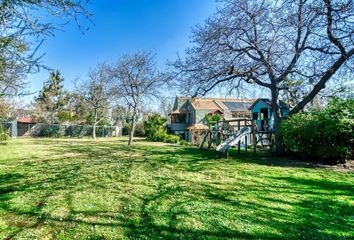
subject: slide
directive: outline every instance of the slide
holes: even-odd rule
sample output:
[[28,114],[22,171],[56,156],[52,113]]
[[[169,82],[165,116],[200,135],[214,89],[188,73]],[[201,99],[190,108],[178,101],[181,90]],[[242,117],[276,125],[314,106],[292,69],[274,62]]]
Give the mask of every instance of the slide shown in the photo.
[[242,129],[237,132],[232,136],[227,139],[218,146],[217,146],[216,150],[220,152],[224,152],[228,151],[231,147],[237,145],[238,142],[241,141],[242,137],[243,137],[250,133],[250,128],[246,127],[243,127]]

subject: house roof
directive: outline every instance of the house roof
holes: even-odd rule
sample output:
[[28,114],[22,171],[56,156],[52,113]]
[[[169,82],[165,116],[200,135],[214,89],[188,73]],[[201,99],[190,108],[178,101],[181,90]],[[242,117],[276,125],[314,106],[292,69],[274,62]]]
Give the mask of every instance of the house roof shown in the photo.
[[[261,101],[266,105],[271,108],[272,108],[271,100],[266,98],[260,98],[256,100],[248,109],[250,110],[260,101]],[[279,101],[280,108],[283,109],[288,109],[289,107],[285,102],[281,101]]]
[[210,99],[200,99],[196,98],[198,99],[193,99],[191,102],[194,108],[198,110],[222,110],[215,102],[214,100]]
[[209,130],[209,127],[203,124],[197,123],[199,124],[195,124],[193,125],[188,127],[187,130]]
[[250,105],[256,100],[254,99],[248,99],[228,98],[196,98],[191,100],[191,102],[194,108],[198,110],[218,110],[222,111],[223,110],[228,109],[232,111],[238,110],[242,110],[246,111],[249,105]]
[[212,111],[208,113],[208,115],[217,114],[223,114],[223,112],[217,109],[216,110],[212,110]]
[[250,101],[246,102],[234,102],[227,101],[223,102],[229,110],[234,111],[247,111],[250,106],[252,105],[253,101],[251,103]]
[[186,113],[188,112],[184,110],[180,110],[178,109],[174,111],[169,114],[169,115],[180,114]]
[[20,123],[37,123],[30,117],[21,117],[17,119],[17,122]]

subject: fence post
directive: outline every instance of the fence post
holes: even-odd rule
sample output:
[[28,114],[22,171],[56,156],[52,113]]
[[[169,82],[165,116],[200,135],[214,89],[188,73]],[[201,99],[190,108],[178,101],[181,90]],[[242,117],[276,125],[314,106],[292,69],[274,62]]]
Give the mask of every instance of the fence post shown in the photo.
[[[248,143],[248,138],[246,133],[245,138],[245,153],[247,153]],[[247,121],[245,118],[244,127],[247,127]]]
[[253,154],[256,154],[256,148],[257,142],[256,135],[255,130],[256,132],[255,126],[256,122],[253,120],[252,119],[251,124],[253,143]]
[[[239,155],[241,151],[241,149],[240,151],[241,145],[241,140],[239,140],[238,143],[238,150],[237,151]],[[241,126],[240,125],[240,121],[238,121],[238,132],[240,132]]]
[[17,130],[17,121],[15,120],[11,122],[11,137],[15,139],[16,138],[17,138],[18,131]]

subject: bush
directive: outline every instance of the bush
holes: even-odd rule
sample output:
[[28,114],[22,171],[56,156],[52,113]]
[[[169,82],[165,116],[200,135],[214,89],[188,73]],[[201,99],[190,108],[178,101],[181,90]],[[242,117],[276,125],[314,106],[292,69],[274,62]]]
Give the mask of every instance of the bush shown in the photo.
[[180,140],[180,142],[179,143],[184,146],[187,146],[191,144],[189,142],[184,140]]
[[310,158],[316,160],[325,161],[333,163],[339,160],[342,162],[351,156],[354,145],[353,133],[354,127],[354,100],[340,100],[336,99],[331,101],[327,107],[320,111],[315,111],[308,113],[299,113],[283,121],[281,129],[285,147],[288,152],[303,157]]
[[171,135],[167,134],[167,130],[166,129],[165,124],[167,120],[163,117],[158,114],[154,114],[154,115],[148,117],[148,120],[144,122],[144,126],[147,139],[151,141],[156,141],[170,143],[177,143],[180,141],[180,137],[176,135]]
[[166,133],[166,135],[164,137],[163,142],[170,143],[178,143],[180,140],[180,136],[176,135],[170,135]]
[[[134,135],[134,137],[145,137],[145,131],[143,123],[136,123]],[[131,127],[130,129],[130,124],[125,124],[122,129],[122,135],[129,135],[130,131]]]
[[69,125],[65,130],[65,136],[76,137],[81,137],[85,135],[86,131],[84,126],[80,125]]
[[136,137],[145,137],[145,133],[144,124],[141,122],[137,123],[136,123],[134,135]]
[[114,130],[114,128],[110,126],[98,126],[96,129],[96,136],[99,137],[108,137],[112,136],[112,134]]
[[158,114],[154,114],[154,115],[148,117],[148,120],[144,122],[144,126],[146,134],[146,136],[148,139],[152,138],[156,135],[162,135],[165,131],[165,126],[164,126],[167,121],[166,118],[163,117]]
[[0,122],[0,142],[3,142],[7,140],[8,138],[8,136],[5,129],[4,128]]
[[206,114],[204,120],[205,118],[205,123],[209,125],[209,124],[213,126],[219,121],[223,119],[222,118],[220,115],[210,115]]
[[40,137],[59,137],[60,135],[60,126],[58,125],[44,125],[40,130],[37,136]]

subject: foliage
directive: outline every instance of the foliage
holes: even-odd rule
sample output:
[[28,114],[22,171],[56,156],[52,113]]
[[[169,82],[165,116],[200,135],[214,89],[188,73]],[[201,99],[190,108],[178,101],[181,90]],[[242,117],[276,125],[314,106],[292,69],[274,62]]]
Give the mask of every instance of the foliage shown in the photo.
[[59,121],[62,122],[82,123],[91,124],[87,122],[86,123],[87,117],[89,115],[90,111],[88,111],[89,107],[84,98],[79,94],[75,92],[65,92],[65,104],[62,111],[69,113],[70,116],[60,116],[61,113],[59,113]]
[[132,147],[126,146],[127,138],[101,139],[94,141],[87,139],[44,139],[37,138],[11,140],[6,146],[0,145],[0,239],[174,239],[334,239],[354,239],[353,208],[353,172],[311,167],[307,164],[300,163],[283,158],[267,157],[267,155],[237,154],[233,150],[229,159],[219,158],[215,151],[201,151],[197,148],[186,146],[160,146],[151,142],[139,141]]
[[52,125],[47,124],[43,125],[37,135],[39,137],[59,137],[61,135],[60,132],[60,126],[58,125]]
[[257,87],[266,89],[271,97],[273,110],[275,145],[277,153],[282,153],[281,137],[280,132],[281,117],[279,113],[279,99],[285,91],[291,98],[295,99],[295,105],[290,111],[290,115],[299,112],[332,82],[333,85],[341,85],[344,79],[348,82],[352,80],[354,76],[353,72],[354,48],[352,35],[354,11],[352,0],[295,1],[283,0],[220,0],[218,10],[202,25],[197,26],[194,30],[191,41],[194,43],[186,51],[183,58],[178,57],[176,61],[171,64],[173,67],[170,75],[181,90],[192,96],[204,95],[218,88],[228,92],[238,92],[247,91],[251,84]]
[[3,142],[7,140],[8,138],[8,136],[5,129],[4,128],[2,123],[2,119],[0,117],[0,142]]
[[354,130],[354,100],[352,99],[345,100],[333,99],[325,109],[318,111],[314,111],[307,113],[299,113],[283,121],[282,126],[282,133],[286,147],[289,152],[302,155],[309,158],[335,161],[336,160],[345,160],[351,152],[354,146],[353,132]]
[[112,136],[113,131],[115,130],[114,127],[107,125],[101,125],[97,127],[96,131],[96,135],[99,137],[108,137]]
[[136,123],[135,127],[134,136],[139,137],[145,137],[145,131],[143,122],[140,122]]
[[80,125],[69,125],[65,130],[65,136],[76,137],[80,137],[85,136],[88,132],[88,130],[86,126]]
[[191,144],[189,142],[182,139],[182,140],[179,141],[180,144],[186,146],[190,146]]
[[180,139],[180,137],[176,135],[171,135],[167,134],[167,132],[165,124],[167,121],[167,119],[158,114],[154,114],[150,116],[149,116],[147,121],[144,122],[145,133],[148,140],[155,141],[159,141],[169,143],[178,143]]
[[0,120],[3,120],[8,118],[10,116],[8,116],[11,111],[12,113],[13,108],[10,105],[6,100],[6,99],[0,97]]
[[[134,137],[145,137],[145,133],[144,124],[141,122],[137,122],[135,126]],[[122,135],[126,136],[130,134],[131,130],[131,124],[127,123],[123,125],[122,131]]]
[[59,122],[63,123],[64,122],[70,122],[74,119],[73,118],[70,114],[70,112],[63,110],[61,111],[59,111],[58,114],[58,118]]
[[176,135],[175,135],[165,134],[167,135],[163,135],[163,139],[162,142],[169,143],[178,143],[180,140],[180,136]]
[[210,115],[206,114],[204,118],[206,123],[206,124],[215,125],[215,122],[220,121],[222,119],[220,115]]
[[58,122],[58,111],[61,110],[65,103],[64,93],[63,88],[63,84],[64,80],[59,71],[51,72],[48,80],[44,84],[42,89],[39,94],[35,99],[36,104],[47,122],[51,124]]
[[149,116],[147,120],[145,122],[144,120],[144,125],[146,136],[148,139],[153,137],[154,136],[159,132],[165,130],[165,124],[167,121],[167,119],[159,114],[154,114],[150,116]]
[[86,3],[76,0],[61,1],[43,0],[34,1],[26,0],[21,1],[15,0],[2,0],[0,3],[0,96],[10,96],[24,94],[28,93],[23,91],[26,85],[25,81],[27,74],[37,72],[44,67],[41,59],[43,55],[38,55],[38,50],[46,38],[53,36],[57,30],[63,29],[68,21],[73,20],[78,23],[82,21],[82,17],[89,18],[90,14],[85,9]]

